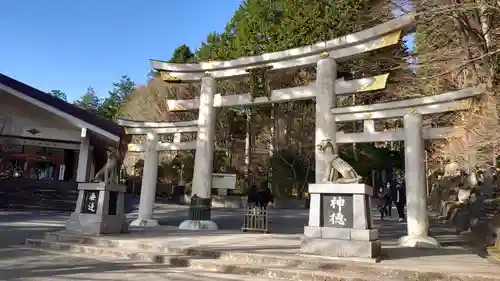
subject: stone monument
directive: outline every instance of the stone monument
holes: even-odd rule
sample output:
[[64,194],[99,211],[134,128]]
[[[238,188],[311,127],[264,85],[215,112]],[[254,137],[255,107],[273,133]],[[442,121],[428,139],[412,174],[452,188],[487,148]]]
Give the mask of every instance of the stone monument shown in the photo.
[[118,172],[116,150],[112,148],[108,148],[107,155],[107,161],[104,167],[99,171],[91,182],[78,184],[79,194],[75,210],[71,215],[66,228],[67,231],[91,235],[112,234],[117,234],[127,232],[127,227],[126,218],[124,212],[124,194],[126,190],[126,186],[122,185],[118,182]]
[[[317,149],[323,153],[322,159],[327,168],[322,183],[309,184],[310,203],[309,225],[304,227],[304,235],[301,245],[301,251],[308,254],[336,257],[378,259],[381,253],[381,246],[378,229],[374,229],[371,216],[371,203],[370,198],[373,194],[373,188],[359,182],[361,178],[350,165],[338,156],[330,139],[324,139]],[[333,175],[336,171],[341,174],[342,178],[332,182]]]

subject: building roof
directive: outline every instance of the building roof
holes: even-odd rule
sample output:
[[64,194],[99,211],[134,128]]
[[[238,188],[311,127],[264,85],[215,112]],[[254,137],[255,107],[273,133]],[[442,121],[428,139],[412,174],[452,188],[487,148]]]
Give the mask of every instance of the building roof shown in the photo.
[[[24,95],[23,99],[36,105],[41,106],[45,105],[44,108],[64,118],[70,118],[76,121],[80,127],[89,129],[99,134],[102,134],[109,137],[112,135],[114,140],[118,140],[124,135],[124,128],[112,121],[101,117],[85,110],[77,106],[60,99],[52,96],[42,91],[21,82],[5,75],[0,73],[0,89],[3,89],[2,85],[13,90],[18,94]],[[11,93],[13,92],[11,91],[6,90]]]

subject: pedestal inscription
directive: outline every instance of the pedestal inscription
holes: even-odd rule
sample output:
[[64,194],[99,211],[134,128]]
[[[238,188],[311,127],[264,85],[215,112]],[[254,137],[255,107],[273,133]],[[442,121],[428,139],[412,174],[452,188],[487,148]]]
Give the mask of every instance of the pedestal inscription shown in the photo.
[[353,195],[337,194],[324,194],[326,195],[321,195],[322,199],[322,226],[328,227],[347,228],[352,228],[353,224]]
[[94,214],[96,214],[97,210],[99,194],[99,191],[95,190],[84,190],[83,193],[83,201],[81,213]]

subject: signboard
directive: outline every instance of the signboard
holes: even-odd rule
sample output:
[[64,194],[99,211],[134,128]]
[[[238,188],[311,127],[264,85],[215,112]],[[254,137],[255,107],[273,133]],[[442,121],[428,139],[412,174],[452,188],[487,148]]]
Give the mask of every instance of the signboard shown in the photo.
[[221,189],[236,189],[236,182],[237,178],[235,174],[234,174],[212,173],[212,188]]
[[326,227],[345,228],[352,228],[353,224],[353,195],[339,194],[323,194],[322,197],[322,226]]
[[60,165],[59,167],[59,171],[58,180],[64,180],[65,170],[65,165]]
[[99,191],[95,190],[85,190],[84,193],[83,197],[83,201],[81,213],[94,214],[96,214],[98,205],[99,193]]

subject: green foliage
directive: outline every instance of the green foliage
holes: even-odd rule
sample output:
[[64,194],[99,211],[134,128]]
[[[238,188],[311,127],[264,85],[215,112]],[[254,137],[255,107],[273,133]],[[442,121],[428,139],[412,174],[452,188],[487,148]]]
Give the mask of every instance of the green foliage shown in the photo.
[[368,143],[357,144],[357,158],[354,157],[353,149],[341,149],[341,157],[349,163],[357,172],[360,176],[370,178],[372,169],[384,170],[397,169],[404,169],[404,157],[397,151],[393,151],[388,148],[380,147],[375,147],[374,144]]
[[175,157],[171,160],[166,162],[161,163],[159,167],[158,174],[159,179],[165,183],[178,183],[181,181],[188,182],[192,181],[192,177],[194,165],[194,157],[193,153],[189,152],[182,152]]
[[58,98],[62,100],[67,101],[67,95],[65,93],[58,89],[54,89],[56,90],[51,90],[48,94],[54,97]]
[[93,88],[89,86],[86,93],[78,100],[73,103],[76,105],[83,109],[84,109],[92,113],[97,114],[99,113],[99,109],[101,105],[101,101],[95,92]]
[[120,111],[123,105],[128,99],[135,88],[135,83],[127,75],[123,75],[118,82],[113,83],[113,88],[109,92],[108,98],[105,98],[98,110],[100,115],[106,118],[113,120],[120,116]]
[[237,10],[227,25],[225,31],[219,34],[215,32],[208,35],[206,40],[196,52],[198,59],[203,60],[220,60],[260,54],[267,52],[273,52],[315,43],[319,41],[326,40],[357,31],[363,28],[370,14],[366,12],[371,6],[381,1],[375,0],[356,0],[342,1],[320,0],[246,0]]
[[267,163],[273,172],[271,181],[273,182],[273,186],[279,186],[280,188],[272,191],[277,196],[290,196],[293,192],[302,193],[307,187],[307,183],[314,181],[314,168],[311,161],[295,152],[290,150],[284,150],[282,151],[275,152],[273,156],[267,159]]
[[185,63],[190,62],[193,58],[194,60],[194,55],[191,50],[187,45],[183,44],[178,47],[174,50],[173,54],[169,62],[174,63]]

